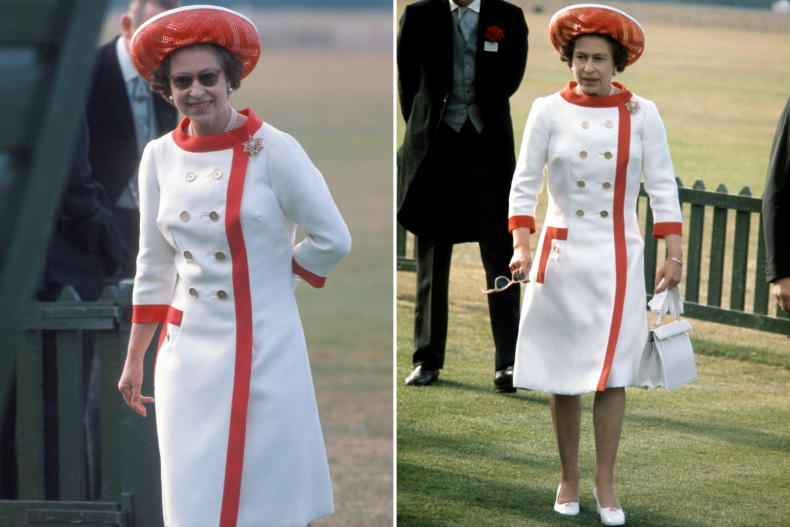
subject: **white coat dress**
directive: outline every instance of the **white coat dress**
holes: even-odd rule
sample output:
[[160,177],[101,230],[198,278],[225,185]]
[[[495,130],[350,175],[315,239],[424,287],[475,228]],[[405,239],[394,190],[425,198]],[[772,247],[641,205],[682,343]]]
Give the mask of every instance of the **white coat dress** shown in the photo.
[[615,83],[622,93],[603,97],[582,96],[575,93],[576,82],[570,82],[563,91],[535,101],[527,121],[511,189],[509,213],[511,230],[521,226],[535,230],[535,210],[547,167],[548,206],[523,301],[514,372],[514,386],[556,394],[575,395],[617,387],[633,386],[647,335],[646,298],[643,262],[643,241],[639,229],[636,208],[642,173],[655,219],[654,237],[682,233],[682,216],[665,130],[655,105]]
[[[141,233],[133,300],[134,322],[166,322],[166,336],[160,340],[155,376],[155,400],[161,462],[165,526],[173,527],[303,527],[313,519],[333,513],[332,491],[302,327],[294,296],[294,280],[298,275],[314,287],[322,287],[328,274],[350,250],[350,235],[320,174],[294,139],[263,122],[247,109],[248,121],[233,131],[209,137],[191,137],[185,133],[186,118],[175,131],[147,145],[140,164]],[[294,246],[297,224],[307,237]]]

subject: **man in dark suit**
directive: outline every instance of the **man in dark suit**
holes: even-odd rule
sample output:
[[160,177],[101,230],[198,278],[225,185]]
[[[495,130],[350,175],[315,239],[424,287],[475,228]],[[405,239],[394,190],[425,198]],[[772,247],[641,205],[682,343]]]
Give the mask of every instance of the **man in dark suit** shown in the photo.
[[763,217],[767,256],[767,280],[772,284],[772,292],[783,310],[790,312],[790,246],[788,234],[790,227],[790,98],[787,103],[778,124],[772,148],[763,199]]
[[[448,285],[453,243],[478,241],[489,289],[498,275],[510,276],[509,264],[513,251],[508,229],[508,196],[516,160],[509,99],[518,89],[526,67],[528,29],[521,9],[501,0],[424,0],[408,5],[400,22],[397,55],[400,103],[407,126],[404,140],[401,179],[398,191],[398,221],[416,235],[417,275],[413,364],[415,369],[405,382],[410,385],[428,385],[436,378],[444,362],[448,316]],[[495,387],[497,392],[513,392],[512,375],[518,327],[520,289],[518,285],[487,296],[495,346]]]
[[181,4],[178,0],[132,0],[126,13],[121,16],[122,34],[100,48],[97,53],[95,74],[88,103],[88,121],[90,133],[90,161],[95,179],[104,187],[113,207],[113,214],[122,233],[126,248],[121,268],[112,281],[116,282],[123,278],[134,278],[139,239],[139,197],[137,189],[137,172],[142,151],[147,142],[173,130],[177,123],[177,109],[151,90],[148,84],[135,69],[129,51],[131,40],[136,29],[151,17]]

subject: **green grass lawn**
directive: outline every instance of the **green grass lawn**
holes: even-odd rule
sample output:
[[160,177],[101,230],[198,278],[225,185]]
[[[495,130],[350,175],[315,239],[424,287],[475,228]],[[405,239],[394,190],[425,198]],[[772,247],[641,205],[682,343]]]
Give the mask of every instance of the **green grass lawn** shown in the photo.
[[[415,276],[398,272],[397,301],[397,483],[398,526],[506,526],[599,525],[591,490],[594,462],[591,415],[592,396],[583,396],[581,515],[575,518],[561,517],[551,509],[559,479],[559,464],[546,394],[526,391],[504,396],[493,395],[493,348],[487,306],[479,290],[486,282],[476,245],[455,246],[451,275],[450,322],[446,365],[437,384],[420,390],[401,386],[411,367]],[[618,495],[631,526],[790,526],[790,338],[691,319],[699,380],[672,392],[628,389],[625,423],[616,470]],[[790,91],[790,35],[749,30],[688,27],[643,21],[648,43],[642,60],[615,78],[634,92],[656,102],[664,121],[677,176],[689,187],[700,178],[711,191],[723,184],[735,194],[748,185],[753,196],[762,196],[769,151],[778,119]],[[528,67],[521,89],[511,100],[517,149],[532,101],[561,89],[573,77],[549,43],[547,31],[550,14],[525,12],[531,31]],[[756,252],[757,215],[752,216],[751,256]],[[703,267],[700,299],[704,303],[707,293],[707,265]],[[760,272],[751,261],[747,283],[754,283]],[[404,122],[398,118],[398,139],[402,141]],[[729,276],[731,265],[728,251],[724,276]],[[749,285],[746,306],[751,306],[753,291]],[[723,308],[728,306],[729,289],[725,289]],[[702,260],[710,253],[706,241]]]
[[[399,385],[411,369],[414,274],[398,273],[397,313],[398,355],[397,513],[399,526],[511,526],[598,525],[593,494],[594,451],[591,417],[592,395],[583,396],[581,515],[572,519],[558,516],[551,507],[559,480],[559,464],[546,394],[521,390],[515,395],[493,394],[493,349],[486,305],[477,296],[482,277],[476,246],[468,244],[456,248],[451,279],[450,330],[445,368],[436,384],[423,388],[409,388]],[[631,526],[785,526],[790,509],[790,432],[790,345],[786,337],[692,321],[699,381],[673,391],[628,389],[625,423],[616,470],[618,496]],[[736,356],[741,360],[722,358],[717,355]]]

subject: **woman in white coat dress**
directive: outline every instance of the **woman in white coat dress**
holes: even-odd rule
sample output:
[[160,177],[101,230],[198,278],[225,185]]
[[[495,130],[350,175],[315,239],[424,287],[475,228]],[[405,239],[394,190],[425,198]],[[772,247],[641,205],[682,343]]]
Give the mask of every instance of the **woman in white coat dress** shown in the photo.
[[[574,515],[579,513],[579,477],[578,456],[581,414],[581,394],[595,392],[593,416],[596,450],[594,495],[604,525],[622,525],[626,519],[614,492],[613,473],[625,409],[625,387],[633,385],[647,334],[642,242],[635,208],[643,172],[655,219],[654,237],[665,239],[670,257],[657,273],[656,293],[680,282],[682,267],[682,217],[665,131],[655,105],[611,81],[612,76],[637,60],[644,48],[644,34],[638,22],[623,12],[605,6],[584,4],[566,8],[553,15],[550,26],[551,39],[575,77],[562,91],[535,101],[528,117],[510,195],[510,228],[515,242],[511,268],[529,275],[523,304],[514,372],[514,386],[551,393],[551,410],[561,463],[561,479],[554,508],[561,514]],[[530,252],[529,235],[535,231],[535,210],[544,179],[547,167],[548,206],[534,262]]]
[[[132,40],[132,58],[141,74],[186,116],[175,131],[147,145],[140,164],[141,235],[133,300],[133,324],[125,367],[119,386],[128,404],[142,416],[153,398],[140,395],[143,356],[159,322],[165,324],[157,358],[155,384],[165,523],[167,527],[304,527],[313,519],[334,513],[332,491],[305,343],[293,291],[300,277],[314,287],[322,287],[327,275],[350,251],[350,236],[322,177],[294,139],[263,122],[250,110],[236,111],[228,105],[228,95],[254,67],[261,51],[257,31],[249,20],[235,12],[211,6],[192,6],[165,12],[140,27]],[[307,237],[295,246],[297,224]]]

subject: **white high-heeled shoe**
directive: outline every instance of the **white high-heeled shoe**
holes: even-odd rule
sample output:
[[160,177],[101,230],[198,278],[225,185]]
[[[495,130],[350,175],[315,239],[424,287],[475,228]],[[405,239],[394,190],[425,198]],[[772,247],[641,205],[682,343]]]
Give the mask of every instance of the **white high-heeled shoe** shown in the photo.
[[561,485],[557,489],[557,498],[555,499],[554,510],[559,513],[565,515],[574,516],[579,514],[580,510],[578,501],[561,504],[558,501]]
[[601,519],[602,524],[606,526],[620,526],[625,524],[625,515],[622,508],[609,508],[611,507],[603,508],[601,507],[597,497],[597,493],[594,486],[593,492],[596,502],[596,507]]

